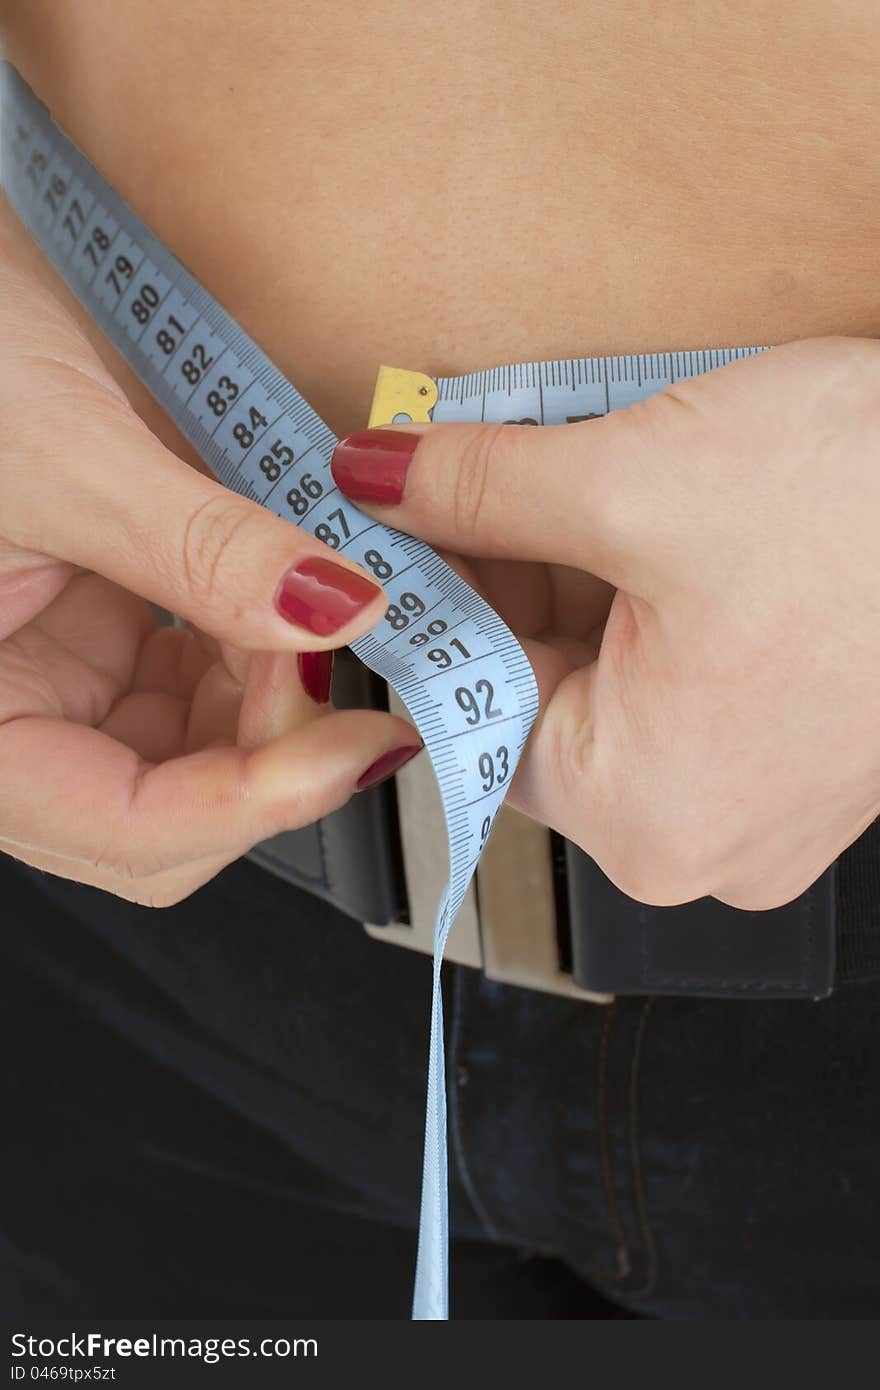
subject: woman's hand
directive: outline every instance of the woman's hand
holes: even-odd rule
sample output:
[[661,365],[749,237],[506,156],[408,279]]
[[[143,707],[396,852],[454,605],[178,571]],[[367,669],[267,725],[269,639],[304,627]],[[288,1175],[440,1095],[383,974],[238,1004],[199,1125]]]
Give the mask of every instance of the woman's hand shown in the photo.
[[351,437],[338,448],[333,469],[341,490],[382,520],[471,559],[461,567],[522,639],[539,678],[542,711],[513,788],[512,803],[581,844],[627,894],[662,906],[710,895],[739,908],[770,908],[794,899],[880,812],[880,345],[871,341],[832,339],[794,344],[735,363],[600,420],[551,428],[475,425],[406,426]]
[[[411,725],[382,712],[333,712],[328,702],[332,650],[367,632],[381,616],[386,599],[374,581],[299,530],[211,481],[169,452],[145,427],[68,314],[21,260],[0,227],[0,849],[42,870],[98,886],[145,904],[167,905],[184,897],[261,839],[327,814],[422,746]],[[147,598],[188,619],[197,630],[156,626]]]

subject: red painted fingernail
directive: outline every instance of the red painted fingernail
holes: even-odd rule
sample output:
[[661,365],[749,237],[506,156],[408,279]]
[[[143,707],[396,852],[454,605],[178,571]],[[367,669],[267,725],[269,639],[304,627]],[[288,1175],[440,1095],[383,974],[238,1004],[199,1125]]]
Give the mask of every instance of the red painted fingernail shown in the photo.
[[419,441],[419,436],[391,430],[373,429],[352,434],[344,439],[336,446],[331,465],[334,480],[342,492],[353,501],[393,505],[401,501],[412,455]]
[[419,744],[415,746],[409,745],[393,749],[385,753],[369,766],[358,780],[356,786],[356,790],[361,791],[375,786],[392,776],[418,753],[423,745]]
[[302,561],[285,575],[276,597],[276,608],[286,620],[322,637],[331,636],[376,600],[379,588],[355,572],[319,555]]
[[316,704],[323,705],[329,701],[331,691],[334,654],[332,650],[322,652],[306,652],[299,654],[298,661],[299,672],[305,691]]

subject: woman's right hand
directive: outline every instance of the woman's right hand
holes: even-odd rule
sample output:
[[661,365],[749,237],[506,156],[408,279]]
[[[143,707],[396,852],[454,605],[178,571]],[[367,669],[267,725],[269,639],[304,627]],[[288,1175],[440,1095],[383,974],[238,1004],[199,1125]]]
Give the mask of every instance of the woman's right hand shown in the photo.
[[[368,631],[381,618],[386,597],[372,579],[306,534],[204,476],[167,450],[143,423],[68,313],[15,251],[0,218],[0,850],[42,870],[100,887],[145,905],[166,905],[181,900],[259,840],[325,816],[422,746],[412,725],[381,711],[334,712],[328,701],[331,652]],[[147,599],[189,620],[192,629],[157,627]]]

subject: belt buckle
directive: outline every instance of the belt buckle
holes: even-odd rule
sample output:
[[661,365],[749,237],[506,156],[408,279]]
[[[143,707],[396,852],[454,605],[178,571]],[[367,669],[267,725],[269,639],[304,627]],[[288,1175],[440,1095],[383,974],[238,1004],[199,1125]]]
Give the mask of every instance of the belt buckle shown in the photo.
[[[598,1004],[611,1003],[613,996],[590,992],[579,987],[561,963],[557,932],[557,913],[551,841],[548,829],[507,807],[502,807],[449,937],[444,958],[482,970],[490,979]],[[409,923],[365,924],[366,931],[375,939],[430,955],[432,951],[436,910],[447,878],[448,864],[437,852],[447,839],[441,800],[432,769],[426,759],[416,759],[397,773],[396,786],[402,858],[409,908]],[[389,690],[391,712],[407,714],[401,701]]]

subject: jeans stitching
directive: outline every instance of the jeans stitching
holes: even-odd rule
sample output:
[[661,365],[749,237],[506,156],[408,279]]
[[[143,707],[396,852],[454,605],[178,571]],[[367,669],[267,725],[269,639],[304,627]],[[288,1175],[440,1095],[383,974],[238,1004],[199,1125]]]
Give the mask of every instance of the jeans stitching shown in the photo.
[[643,1047],[648,1021],[656,1001],[650,997],[644,1003],[636,1030],[630,1067],[629,1084],[629,1126],[630,1158],[634,1189],[636,1214],[646,1259],[646,1273],[643,1285],[630,1293],[635,1297],[649,1297],[655,1292],[658,1275],[658,1258],[656,1241],[647,1206],[640,1147],[639,1112],[639,1093]]
[[607,1100],[607,1063],[610,1036],[616,1014],[616,1007],[613,1003],[606,1010],[601,1029],[597,1059],[596,1103],[597,1107],[597,1140],[603,1188],[610,1229],[616,1260],[616,1272],[607,1270],[597,1277],[619,1284],[628,1277],[630,1266],[628,1246],[619,1206],[612,1165],[608,1129]]
[[460,1096],[459,1071],[459,1058],[465,1047],[463,971],[465,967],[458,965],[454,967],[448,1062],[451,1084],[448,1089],[449,1132],[452,1150],[462,1184],[477,1218],[483,1227],[488,1239],[498,1243],[505,1239],[512,1244],[518,1243],[507,1232],[502,1236],[480,1191],[466,1152],[464,1116]]

